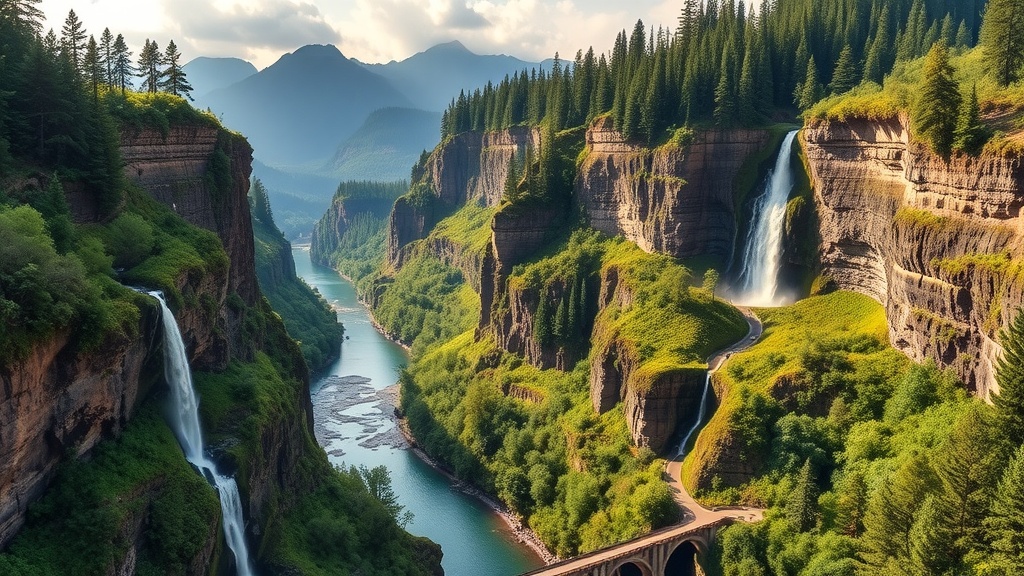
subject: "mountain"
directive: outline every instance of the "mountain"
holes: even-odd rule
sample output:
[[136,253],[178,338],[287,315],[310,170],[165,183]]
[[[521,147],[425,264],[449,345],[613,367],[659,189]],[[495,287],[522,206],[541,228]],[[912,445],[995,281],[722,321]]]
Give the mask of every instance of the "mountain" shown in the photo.
[[236,58],[222,58],[198,57],[184,65],[183,69],[189,82],[193,88],[193,98],[201,98],[215,90],[229,86],[257,73],[258,71],[254,65],[247,61]]
[[389,181],[402,180],[409,177],[409,171],[424,150],[432,150],[440,140],[439,129],[441,118],[440,113],[404,108],[385,108],[372,113],[356,133],[343,142],[330,162],[324,166],[323,172],[342,180],[368,180]]
[[477,55],[457,41],[435,46],[399,62],[393,61],[387,64],[362,64],[365,68],[389,80],[419,108],[441,112],[461,90],[471,91],[486,85],[488,81],[499,83],[506,74],[510,75],[517,71],[538,67],[538,63],[529,62],[505,55]]
[[339,182],[333,178],[308,174],[286,172],[270,167],[258,160],[254,160],[252,178],[261,180],[265,186],[274,212],[276,225],[287,238],[294,239],[309,235],[315,222],[329,206]]
[[273,65],[241,81],[211,93],[197,103],[202,107],[210,107],[231,128],[245,133],[254,147],[256,156],[266,163],[276,167],[291,166],[319,167],[336,151],[338,144],[354,133],[372,111],[384,107],[409,107],[412,103],[385,79],[347,58],[334,45],[310,45],[285,55]]

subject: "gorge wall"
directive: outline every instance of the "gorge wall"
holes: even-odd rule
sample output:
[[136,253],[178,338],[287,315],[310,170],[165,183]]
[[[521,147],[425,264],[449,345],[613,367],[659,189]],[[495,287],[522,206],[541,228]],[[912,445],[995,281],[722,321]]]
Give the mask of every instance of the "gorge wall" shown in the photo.
[[676,257],[711,255],[727,261],[731,255],[736,235],[736,217],[741,207],[737,206],[737,175],[745,164],[769,145],[771,134],[768,130],[716,129],[697,131],[688,145],[680,146],[670,144],[652,150],[629,142],[613,128],[611,118],[599,119],[588,131],[586,138],[588,153],[579,171],[576,187],[577,200],[583,207],[592,227],[612,236],[621,234],[647,252],[657,252]]
[[934,360],[941,366],[951,367],[973,392],[984,398],[995,390],[994,369],[999,352],[998,331],[1011,321],[1024,301],[1024,285],[1019,266],[1024,226],[1020,208],[1024,205],[1024,165],[1020,156],[986,153],[976,158],[958,154],[944,160],[911,137],[906,116],[879,121],[812,121],[801,135],[812,175],[822,238],[821,258],[824,272],[841,287],[870,295],[885,306],[892,344],[917,361]]

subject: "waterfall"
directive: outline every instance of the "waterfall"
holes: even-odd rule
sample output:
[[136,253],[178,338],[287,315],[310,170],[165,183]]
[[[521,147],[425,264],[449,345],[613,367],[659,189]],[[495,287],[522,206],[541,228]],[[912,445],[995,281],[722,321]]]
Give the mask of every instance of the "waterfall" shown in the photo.
[[678,446],[677,456],[684,456],[687,443],[700,426],[707,412],[707,405],[711,384],[712,373],[709,368],[706,378],[705,384],[700,403],[697,418],[693,425],[686,434]]
[[147,292],[160,302],[162,310],[162,322],[164,329],[164,353],[165,375],[171,390],[170,424],[188,461],[199,469],[206,478],[213,483],[218,492],[222,510],[222,522],[226,543],[235,556],[237,575],[242,576],[253,576],[254,572],[251,566],[244,534],[244,522],[241,501],[237,485],[234,478],[217,474],[215,465],[205,454],[198,414],[198,401],[193,387],[192,378],[183,340],[175,318],[163,298],[161,292]]
[[797,131],[787,133],[783,142],[774,168],[769,175],[765,191],[754,204],[753,221],[746,240],[737,284],[734,288],[734,302],[749,306],[775,306],[783,303],[778,294],[778,281],[783,249],[782,243],[789,195],[794,185],[793,175],[789,165],[792,147]]

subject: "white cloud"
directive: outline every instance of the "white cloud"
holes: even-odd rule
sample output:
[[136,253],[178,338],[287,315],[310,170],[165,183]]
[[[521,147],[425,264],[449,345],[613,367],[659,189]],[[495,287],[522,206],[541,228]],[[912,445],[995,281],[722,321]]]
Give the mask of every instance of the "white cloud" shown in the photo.
[[104,27],[123,34],[136,51],[146,37],[156,40],[162,45],[173,38],[187,59],[199,56],[236,56],[248,59],[261,68],[273,63],[282,54],[309,43],[336,43],[348,55],[370,63],[401,59],[440,43],[458,39],[477,53],[505,53],[529,60],[545,59],[559,51],[563,57],[572,57],[577,50],[592,46],[599,52],[609,50],[619,29],[628,28],[640,17],[647,25],[673,25],[681,3],[677,0],[437,0],[163,0],[42,0],[40,7],[49,19],[45,25],[59,31],[69,9],[74,8],[89,32],[98,35]]

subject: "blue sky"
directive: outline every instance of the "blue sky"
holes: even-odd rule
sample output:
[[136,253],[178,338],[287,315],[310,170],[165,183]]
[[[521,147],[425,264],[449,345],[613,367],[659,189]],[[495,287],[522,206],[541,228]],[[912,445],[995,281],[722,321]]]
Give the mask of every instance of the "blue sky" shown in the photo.
[[157,41],[162,48],[170,38],[176,41],[186,60],[199,56],[233,56],[247,59],[262,68],[272,64],[280,55],[310,43],[330,43],[339,46],[345,54],[370,63],[405,58],[438,43],[459,40],[476,53],[506,53],[531,61],[550,57],[558,50],[565,58],[574,55],[577,49],[593,45],[600,52],[610,48],[617,30],[628,28],[639,18],[649,25],[673,25],[682,0],[431,0],[44,0],[39,5],[48,19],[44,26],[59,31],[69,10],[74,8],[89,33],[99,36],[104,27],[123,34],[136,53],[146,37]]

